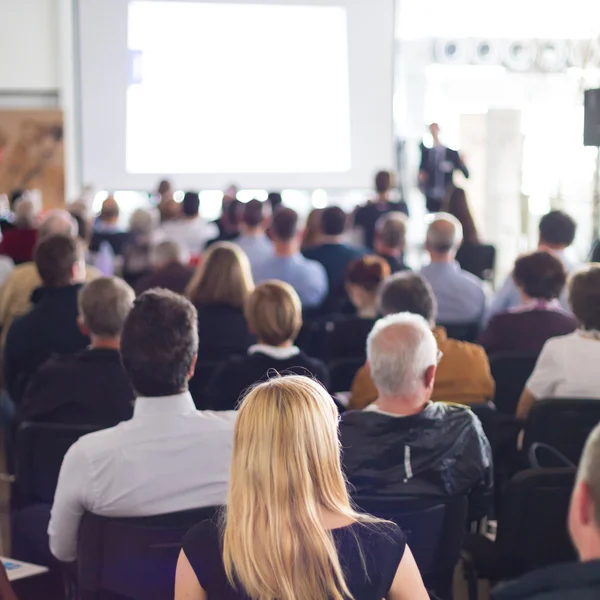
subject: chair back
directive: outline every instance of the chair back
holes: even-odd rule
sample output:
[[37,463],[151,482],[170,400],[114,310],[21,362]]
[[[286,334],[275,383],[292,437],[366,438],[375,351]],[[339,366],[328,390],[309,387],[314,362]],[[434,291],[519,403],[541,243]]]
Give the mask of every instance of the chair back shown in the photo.
[[477,321],[472,323],[457,323],[449,324],[439,323],[438,325],[445,328],[448,338],[472,343],[476,341],[479,333],[480,325]]
[[133,600],[172,600],[176,565],[183,537],[193,526],[214,516],[219,507],[204,508],[157,516],[129,518],[109,518],[85,513],[79,528],[77,572],[79,595],[80,600],[95,600],[110,595],[120,596]]
[[15,444],[15,459],[16,481],[14,491],[15,496],[13,505],[20,506],[36,503],[52,504],[62,462],[67,451],[81,436],[99,430],[99,426],[88,426],[46,423],[25,422],[18,428]]
[[330,376],[330,384],[329,389],[333,392],[346,392],[350,390],[354,378],[359,369],[365,364],[365,357],[359,357],[357,358],[346,358],[333,361],[328,365]]
[[505,414],[514,415],[522,392],[536,364],[538,353],[498,353],[490,357],[490,363],[491,373],[496,385],[496,389],[494,402],[498,411]]
[[450,498],[401,497],[391,498],[355,497],[354,502],[364,511],[374,516],[392,521],[402,529],[427,587],[444,597],[448,597],[448,589],[451,585],[454,569],[458,562],[466,531],[468,514],[468,499],[464,496]]
[[528,452],[533,443],[545,444],[555,449],[575,465],[579,463],[586,440],[593,429],[600,421],[600,399],[564,399],[552,399],[536,402],[529,415],[525,425],[525,432],[523,444],[523,451]]
[[575,560],[576,556],[567,531],[567,518],[571,494],[577,471],[573,468],[558,468],[556,469],[531,469],[518,473],[507,485],[498,519],[498,528],[496,542],[502,561],[515,576],[554,564]]
[[487,281],[493,281],[495,272],[496,252],[495,246],[487,244],[463,244],[457,251],[456,259],[462,269],[473,274],[482,280]]

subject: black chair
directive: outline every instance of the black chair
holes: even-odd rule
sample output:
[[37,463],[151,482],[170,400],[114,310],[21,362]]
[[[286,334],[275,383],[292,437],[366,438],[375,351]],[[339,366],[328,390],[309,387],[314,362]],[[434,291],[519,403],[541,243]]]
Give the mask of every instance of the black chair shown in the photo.
[[473,274],[482,280],[487,281],[493,281],[495,272],[496,252],[495,246],[487,244],[464,244],[457,250],[456,259],[462,269]]
[[330,382],[329,389],[333,392],[345,392],[350,390],[352,382],[357,372],[365,363],[364,357],[350,358],[336,360],[329,363],[328,367],[330,375]]
[[519,399],[527,381],[534,369],[538,357],[537,353],[513,352],[509,353],[500,353],[489,357],[491,372],[496,384],[496,389],[494,402],[498,411],[505,414],[515,415]]
[[498,517],[498,528],[495,542],[481,535],[467,535],[462,557],[469,583],[469,600],[477,600],[477,579],[487,579],[493,583],[518,577],[535,569],[576,559],[567,530],[567,514],[576,472],[573,468],[554,469],[531,469],[517,473],[507,485]]
[[534,405],[525,424],[524,432],[523,449],[527,454],[534,443],[544,444],[556,450],[575,465],[579,463],[586,440],[593,429],[600,421],[600,400],[594,399],[551,399],[538,402]]
[[32,504],[52,504],[62,462],[67,451],[81,436],[99,430],[98,426],[86,426],[46,423],[28,422],[21,424],[17,432],[15,446],[15,472],[16,478],[11,501],[14,508]]
[[464,496],[452,498],[432,498],[416,497],[382,498],[354,497],[354,502],[364,511],[377,517],[392,521],[398,525],[404,533],[427,588],[444,600],[452,598],[452,583],[454,570],[458,562],[466,531],[468,514],[468,499]]
[[210,379],[216,370],[222,363],[222,361],[213,362],[209,361],[199,361],[196,365],[193,377],[190,380],[188,386],[193,399],[196,406],[199,410],[206,409],[205,402],[205,391]]
[[441,323],[437,325],[445,328],[448,337],[456,340],[468,342],[475,342],[478,337],[480,325],[477,321],[473,323],[463,323],[445,324]]
[[208,507],[176,513],[149,517],[125,518],[110,518],[89,514],[84,515],[79,528],[77,574],[78,600],[98,600],[108,598],[125,598],[131,600],[172,600],[175,572],[182,539],[189,529],[197,524],[214,516],[219,507]]

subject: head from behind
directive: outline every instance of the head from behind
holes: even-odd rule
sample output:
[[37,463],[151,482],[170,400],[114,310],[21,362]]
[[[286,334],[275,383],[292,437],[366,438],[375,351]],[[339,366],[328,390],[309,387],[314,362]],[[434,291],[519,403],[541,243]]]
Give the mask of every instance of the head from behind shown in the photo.
[[271,212],[273,213],[283,204],[282,196],[280,192],[273,191],[268,193],[267,201],[271,207]]
[[305,249],[313,247],[321,243],[322,233],[322,227],[321,222],[324,209],[312,209],[308,216],[302,238],[302,249]]
[[252,199],[244,205],[241,220],[241,230],[247,233],[255,232],[258,233],[263,232],[268,224],[271,215],[270,204],[267,202],[262,202],[256,199]]
[[292,209],[285,207],[281,207],[273,216],[271,231],[272,238],[277,252],[290,251],[292,252],[297,250],[299,234],[299,221],[298,214]]
[[106,277],[97,279],[85,285],[80,292],[78,299],[79,315],[78,322],[82,333],[91,337],[93,346],[111,344],[118,347],[125,321],[133,305],[135,294],[131,287],[121,279],[113,277]]
[[464,189],[459,187],[453,187],[447,200],[447,212],[457,218],[462,227],[463,233],[463,239],[466,243],[473,244],[479,243],[478,235],[474,220],[472,215],[470,209]]
[[198,217],[200,205],[199,193],[195,192],[186,192],[183,199],[181,206],[182,216],[186,218],[194,218]]
[[513,272],[513,278],[525,301],[532,299],[541,300],[551,300],[558,298],[566,283],[566,271],[561,261],[547,251],[538,251],[520,257],[516,260]]
[[448,262],[453,260],[457,250],[462,242],[462,227],[456,217],[447,213],[436,213],[432,218],[427,230],[426,239],[426,248],[430,255],[432,262]]
[[38,215],[38,213],[35,204],[29,197],[22,197],[15,203],[14,212],[15,217],[14,222],[15,226],[20,229],[33,229]]
[[331,206],[324,209],[321,218],[321,228],[322,234],[328,238],[338,238],[344,234],[346,230],[348,218],[344,210],[336,206]]
[[55,209],[48,212],[38,227],[38,241],[56,235],[66,235],[75,239],[78,235],[78,227],[77,222],[71,214],[65,210],[59,209]]
[[227,242],[223,242],[212,245],[197,268],[187,289],[186,294],[192,303],[198,307],[216,304],[223,304],[237,308],[243,308],[246,299],[254,287],[250,265],[247,255],[237,245]]
[[435,144],[439,143],[439,139],[440,127],[438,123],[434,122],[429,125],[429,130]]
[[393,404],[398,410],[419,411],[429,400],[432,394],[437,362],[437,345],[428,323],[422,316],[407,313],[386,316],[376,323],[367,340],[367,357],[371,376],[379,394],[379,401]]
[[393,175],[391,171],[382,170],[377,173],[375,177],[375,189],[378,196],[382,198],[386,198],[393,186]]
[[129,225],[131,233],[135,236],[150,236],[158,226],[158,218],[156,213],[152,211],[144,209],[137,209],[132,214],[130,218]]
[[377,221],[375,229],[375,251],[379,254],[385,256],[400,256],[404,250],[406,243],[406,236],[407,218],[403,213],[397,212],[390,212],[380,217]]
[[364,312],[371,312],[373,316],[377,313],[378,296],[380,288],[382,284],[390,274],[390,268],[387,262],[383,259],[377,256],[368,255],[355,260],[348,266],[346,277],[346,289],[352,303],[359,313]]
[[157,189],[157,193],[159,196],[163,196],[163,195],[172,193],[172,185],[170,181],[166,179],[159,181],[159,183]]
[[100,214],[99,213],[98,219],[102,222],[106,224],[114,224],[118,221],[119,215],[119,206],[114,196],[110,195],[103,201]]
[[437,304],[431,286],[424,277],[419,274],[411,272],[403,272],[390,276],[383,284],[380,290],[379,301],[380,313],[385,316],[405,312],[421,316],[428,323],[430,328],[434,326],[437,315]]
[[581,327],[586,330],[593,331],[600,331],[600,263],[595,263],[586,266],[575,273],[570,281],[569,290],[570,302],[571,308]]
[[151,254],[151,259],[152,265],[155,270],[159,270],[174,264],[184,264],[189,262],[189,256],[178,243],[171,241],[164,241],[153,247]]
[[235,429],[223,553],[225,569],[231,582],[240,584],[246,594],[254,598],[278,598],[282,600],[313,600],[317,598],[343,599],[348,593],[333,541],[321,522],[322,511],[358,519],[352,510],[341,469],[336,407],[327,392],[316,382],[304,376],[276,377],[257,386],[248,393],[240,407]]
[[249,296],[245,304],[244,313],[250,332],[257,336],[260,343],[275,347],[290,346],[296,338],[302,326],[302,311],[301,302],[294,288],[288,284],[280,281],[267,281],[257,286]]
[[121,351],[123,366],[133,387],[139,395],[153,397],[174,395],[186,391],[188,382],[194,371],[198,347],[197,312],[193,305],[183,297],[165,289],[153,289],[144,293],[137,298],[125,322],[121,337]]
[[572,496],[568,521],[571,538],[582,562],[600,559],[600,426],[596,426],[588,438],[580,464],[576,484]]
[[83,281],[85,277],[85,265],[82,248],[78,244],[77,240],[70,236],[62,234],[43,238],[37,243],[34,253],[34,260],[44,287],[51,288],[65,287]]
[[539,246],[554,250],[563,250],[572,244],[575,238],[576,230],[576,223],[568,214],[562,211],[556,210],[548,213],[540,220],[539,227]]

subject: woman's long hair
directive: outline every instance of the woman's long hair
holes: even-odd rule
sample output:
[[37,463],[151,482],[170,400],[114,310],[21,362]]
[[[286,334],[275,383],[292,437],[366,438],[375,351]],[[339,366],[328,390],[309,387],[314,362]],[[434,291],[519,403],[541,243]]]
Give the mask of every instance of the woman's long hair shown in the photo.
[[452,187],[445,202],[446,206],[442,209],[456,217],[462,225],[463,231],[463,241],[468,244],[479,244],[479,238],[477,230],[467,199],[464,189],[457,187]]
[[240,408],[235,429],[233,455],[228,500],[225,516],[223,557],[226,574],[232,585],[241,589],[254,600],[313,600],[326,598],[341,600],[352,597],[346,583],[331,533],[322,523],[320,511],[325,510],[356,521],[377,522],[374,518],[358,514],[351,507],[341,466],[337,426],[337,409],[327,392],[314,380],[300,375],[274,378],[257,386],[248,393]]

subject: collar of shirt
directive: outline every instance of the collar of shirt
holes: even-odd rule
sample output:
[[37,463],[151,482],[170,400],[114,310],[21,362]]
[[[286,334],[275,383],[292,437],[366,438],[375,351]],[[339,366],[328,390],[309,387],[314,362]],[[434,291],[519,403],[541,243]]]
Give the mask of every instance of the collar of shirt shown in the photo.
[[135,402],[134,414],[134,418],[143,418],[147,416],[160,415],[179,415],[191,413],[197,410],[191,395],[188,391],[176,395],[156,397],[138,397]]
[[430,262],[428,265],[424,266],[422,270],[425,270],[441,272],[459,272],[461,269],[459,263],[456,261],[444,262],[438,261]]
[[[409,416],[415,416],[413,415],[408,415],[393,413],[387,411],[383,411],[374,401],[363,410],[369,412],[376,412],[376,413],[395,418],[405,418]],[[428,401],[425,405],[422,412],[425,410],[431,405],[431,401]],[[419,412],[415,414],[420,414]]]
[[263,344],[256,344],[249,347],[248,354],[251,355],[258,353],[266,355],[274,359],[283,360],[291,358],[298,355],[300,353],[300,349],[296,346],[286,347],[276,347]]
[[527,302],[518,306],[510,308],[508,312],[526,312],[535,310],[562,311],[562,307],[558,299],[547,300],[541,299],[532,299]]

